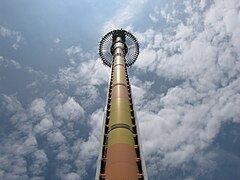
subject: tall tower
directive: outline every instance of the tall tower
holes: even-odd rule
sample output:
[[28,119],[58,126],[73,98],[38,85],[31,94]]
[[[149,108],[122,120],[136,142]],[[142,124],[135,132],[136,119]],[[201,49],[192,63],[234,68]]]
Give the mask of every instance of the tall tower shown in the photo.
[[136,117],[134,111],[131,94],[131,89],[128,76],[127,67],[131,66],[136,60],[139,53],[139,46],[135,37],[130,33],[122,29],[120,30],[114,30],[108,33],[100,40],[99,53],[103,63],[111,68],[111,76],[109,82],[109,86],[106,109],[104,121],[102,144],[99,156],[96,176],[96,180],[133,180],[137,179],[146,180],[147,178],[140,142],[138,125],[136,121]]

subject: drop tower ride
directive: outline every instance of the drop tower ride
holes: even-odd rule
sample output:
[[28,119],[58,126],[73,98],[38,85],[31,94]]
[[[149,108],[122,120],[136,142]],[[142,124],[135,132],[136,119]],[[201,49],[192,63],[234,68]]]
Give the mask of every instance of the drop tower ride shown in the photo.
[[138,180],[146,180],[147,178],[142,152],[139,135],[139,130],[133,105],[131,93],[131,88],[128,76],[127,67],[131,66],[137,59],[139,52],[139,46],[135,37],[130,33],[122,29],[120,30],[114,30],[108,33],[101,39],[99,47],[99,53],[103,63],[111,68],[111,74],[109,82],[109,87],[107,99],[107,103],[105,112],[103,132],[102,142],[99,155],[96,176],[96,180]]

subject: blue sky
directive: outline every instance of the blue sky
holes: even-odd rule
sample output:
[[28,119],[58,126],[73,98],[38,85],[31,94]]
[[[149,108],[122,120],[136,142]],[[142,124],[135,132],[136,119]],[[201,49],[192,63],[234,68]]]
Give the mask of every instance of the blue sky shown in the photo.
[[110,69],[103,65],[98,55],[98,42],[108,32],[117,28],[126,29],[136,36],[140,45],[140,55],[135,64],[129,68],[130,81],[141,134],[143,150],[149,179],[196,180],[201,179],[236,180],[240,175],[240,85],[240,2],[236,0],[217,0],[179,1],[175,0],[165,1],[131,0],[127,1],[51,0],[47,1],[13,0],[1,0],[0,5],[0,162],[0,179],[62,179],[66,180],[83,179],[94,179],[106,99],[109,73]]

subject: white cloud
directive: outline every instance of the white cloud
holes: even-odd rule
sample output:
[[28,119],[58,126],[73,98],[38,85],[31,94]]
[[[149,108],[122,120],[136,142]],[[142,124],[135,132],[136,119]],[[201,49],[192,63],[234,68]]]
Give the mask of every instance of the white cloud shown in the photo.
[[147,29],[144,33],[140,33],[136,32],[134,34],[138,40],[140,45],[141,44],[147,44],[147,46],[151,45],[152,41],[153,42],[155,34],[155,31],[152,29],[151,28]]
[[101,136],[103,132],[102,131],[103,122],[104,114],[103,109],[98,109],[92,113],[90,117],[90,121],[88,122],[90,125],[92,129],[92,136],[96,136],[94,137],[98,140],[94,143],[98,142],[97,143],[101,140]]
[[177,33],[175,37],[177,39],[184,39],[192,35],[192,27],[190,26],[186,26],[181,23],[180,23],[177,28]]
[[[29,105],[27,109],[24,109],[19,101],[14,96],[1,95],[1,112],[9,114],[10,118],[9,124],[7,124],[11,132],[8,134],[4,134],[3,141],[0,142],[1,147],[0,152],[1,156],[0,161],[0,175],[1,179],[26,179],[30,178],[37,179],[43,179],[44,174],[47,164],[55,163],[58,164],[55,168],[58,177],[70,179],[76,177],[83,178],[86,173],[86,169],[96,155],[97,154],[95,148],[97,144],[95,140],[97,139],[95,135],[91,136],[85,140],[82,139],[81,128],[76,128],[76,125],[79,125],[78,121],[63,122],[60,118],[54,116],[55,109],[59,104],[63,108],[62,111],[67,111],[71,114],[64,114],[64,117],[72,119],[83,115],[84,110],[80,106],[72,97],[67,97],[58,91],[54,91],[49,93],[45,99],[37,98]],[[76,158],[79,156],[81,163],[75,172],[73,170],[77,164]],[[73,144],[77,144],[79,149],[77,150],[71,149],[74,147]],[[51,155],[50,161],[47,156],[47,155],[49,152]],[[26,157],[31,161],[26,161]],[[74,172],[79,174],[75,176]],[[78,155],[81,151],[81,156]]]
[[240,31],[240,22],[238,16],[239,18],[239,12],[238,7],[239,9],[240,5],[239,1],[235,0],[229,2],[222,0],[219,1],[214,3],[211,9],[206,13],[206,17],[204,22],[206,26],[211,26],[215,31],[216,32],[221,34],[224,33],[228,35],[232,36],[231,41],[234,46],[235,49],[236,47],[236,51],[240,51],[240,39],[238,35]]
[[0,56],[0,66],[2,66],[6,68],[11,67],[13,67],[17,69],[21,69],[22,65],[21,67],[21,64],[16,61],[11,59],[7,59],[2,56]]
[[34,151],[37,147],[37,142],[36,138],[32,135],[31,135],[25,139],[22,145],[19,145],[18,148],[15,149],[16,153],[16,154],[21,155],[25,155]]
[[147,81],[143,82],[135,76],[134,76],[130,78],[131,88],[132,92],[132,96],[134,100],[134,106],[135,104],[136,108],[141,109],[146,102],[147,101],[149,101],[145,98],[148,96],[149,97],[150,90],[152,85],[153,85],[153,82]]
[[63,85],[67,87],[71,85],[77,85],[81,87],[81,86],[86,85],[99,85],[107,81],[108,79],[108,75],[109,69],[108,69],[105,67],[103,65],[100,59],[96,60],[91,60],[84,62],[80,63],[77,67],[71,67],[63,68],[59,70],[58,77],[54,80],[56,81]]
[[18,49],[19,45],[16,43],[15,42],[12,46],[15,50]]
[[155,64],[154,62],[156,61],[157,53],[152,49],[150,49],[146,48],[148,49],[143,49],[140,54],[136,63],[136,67],[137,66],[140,68],[144,67],[143,68],[147,66],[148,68],[148,69],[152,70],[150,69],[155,69]]
[[47,156],[43,150],[38,150],[34,152],[33,157],[33,163],[30,167],[30,170],[33,175],[42,175],[44,169],[43,169],[46,165],[48,161],[48,160]]
[[85,61],[92,58],[94,56],[92,52],[88,52],[83,50],[79,45],[75,46],[72,46],[66,49],[65,48],[65,52],[68,56],[70,58],[69,61],[71,65],[76,65],[76,62]]
[[14,113],[22,109],[21,103],[19,102],[15,96],[9,96],[5,94],[1,94],[1,101],[3,104],[4,109],[5,107],[6,112],[9,112]]
[[45,109],[46,103],[42,98],[38,98],[36,99],[32,102],[30,106],[30,110],[33,115],[42,116],[46,114],[46,113]]
[[72,56],[78,54],[82,54],[83,52],[81,48],[79,47],[81,46],[70,46],[72,47],[68,48],[65,50],[68,56]]
[[38,161],[43,164],[45,164],[48,160],[47,156],[43,150],[39,150],[35,152],[34,155],[37,161]]
[[68,173],[65,178],[67,180],[79,180],[80,178],[81,177],[77,174],[72,172],[73,173]]
[[115,16],[114,16],[104,24],[103,29],[103,33],[109,32],[110,31],[114,29],[121,28],[125,28],[123,27],[129,26],[133,20],[141,10],[143,7],[144,9],[144,5],[146,2],[146,0],[131,0],[126,4],[123,5],[127,5],[120,8],[119,9]]
[[90,107],[97,102],[98,99],[100,95],[99,89],[96,86],[92,85],[83,85],[81,86],[76,88],[75,95],[77,96],[81,96],[82,102],[83,107]]
[[71,157],[71,156],[68,151],[69,150],[65,150],[61,149],[59,153],[57,155],[57,159],[63,161],[69,160]]
[[[172,23],[177,24],[179,21],[179,17],[178,17],[180,13],[179,14],[179,9],[176,8],[176,5],[177,3],[173,1],[172,1],[168,3],[167,3],[163,8],[161,4],[159,8],[160,10],[157,9],[157,11],[155,10],[156,17],[157,16],[160,20],[160,18],[165,19],[166,23]],[[178,8],[180,8],[179,6]]]
[[153,10],[153,13],[150,13],[149,18],[155,23],[159,21],[161,13],[161,11],[159,7],[160,6],[155,6]]
[[11,36],[12,33],[10,32],[12,31],[2,26],[0,26],[0,35],[3,37]]
[[[81,107],[72,97],[68,97],[58,91],[52,91],[44,98],[37,98],[24,109],[16,97],[4,95],[1,96],[1,113],[8,114],[10,118],[9,124],[5,124],[10,128],[10,134],[4,134],[3,141],[0,142],[1,147],[0,152],[1,156],[0,161],[0,175],[1,179],[26,179],[30,178],[37,179],[43,179],[46,166],[52,163],[57,164],[55,167],[57,177],[69,179],[73,178],[82,178],[86,175],[87,169],[97,155],[98,138],[101,137],[95,134],[100,132],[100,130],[94,128],[99,128],[101,120],[96,118],[96,123],[82,124],[86,128],[90,128],[92,129],[90,137],[83,138],[81,126],[79,126],[79,121],[64,121],[60,118],[55,116],[55,109],[61,106],[63,114],[60,115],[71,120],[80,116],[82,118],[84,111]],[[47,158],[50,153],[51,159]],[[31,161],[26,161],[26,157]]]
[[159,19],[157,17],[151,14],[150,13],[149,18],[155,23],[159,21]]
[[84,111],[82,107],[73,99],[75,98],[70,97],[69,96],[67,100],[63,105],[59,104],[55,107],[55,114],[59,117],[70,121],[73,120],[81,120],[82,116],[84,115]]
[[0,37],[7,38],[14,38],[14,42],[15,41],[12,46],[15,50],[18,49],[19,45],[19,44],[22,40],[23,38],[20,32],[19,32],[12,30],[8,29],[5,27],[1,25],[0,26]]
[[[147,103],[142,107],[140,111],[138,109],[137,113],[140,123],[140,127],[144,148],[145,158],[150,164],[155,163],[163,169],[168,166],[173,167],[178,166],[191,160],[200,152],[211,145],[218,133],[221,125],[226,121],[232,121],[239,122],[240,113],[238,112],[239,98],[236,87],[232,83],[231,87],[220,90],[218,93],[200,94],[194,89],[192,89],[187,85],[184,87],[176,87],[172,89],[159,101],[159,98],[154,99],[159,106],[159,110],[156,114],[151,112],[152,107]],[[234,91],[229,94],[229,89],[235,89]],[[154,159],[158,159],[158,162],[154,162]],[[225,100],[221,102],[222,97]]]
[[103,118],[104,113],[102,109],[97,109],[96,111],[91,114],[89,121],[90,127],[91,125],[91,131],[90,129],[89,135],[86,141],[79,141],[81,140],[76,141],[73,147],[72,148],[74,152],[78,152],[78,155],[76,159],[75,158],[75,163],[78,168],[78,169],[77,173],[82,176],[84,176],[86,173],[87,167],[93,162],[91,162],[94,158],[96,161],[96,158],[99,152],[99,147],[101,139],[102,132]]
[[61,39],[60,38],[56,38],[56,40],[55,38],[53,42],[56,44],[60,43],[61,41]]
[[40,123],[35,126],[35,131],[38,133],[40,133],[48,131],[49,129],[53,127],[53,123],[51,119],[49,118],[45,118],[41,120]]
[[52,132],[48,133],[48,141],[51,143],[57,144],[61,144],[65,142],[66,139],[60,131],[56,131],[58,132]]
[[161,33],[157,34],[154,38],[154,46],[155,48],[159,48],[163,40],[163,37]]

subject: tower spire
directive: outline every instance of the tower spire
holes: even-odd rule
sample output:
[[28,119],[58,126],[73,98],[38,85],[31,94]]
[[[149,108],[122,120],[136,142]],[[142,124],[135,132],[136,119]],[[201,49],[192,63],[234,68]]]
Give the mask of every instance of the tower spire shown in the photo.
[[131,66],[136,60],[139,53],[139,46],[135,37],[130,33],[121,29],[115,30],[108,33],[101,39],[99,47],[99,53],[103,63],[111,68],[111,74],[104,121],[103,136],[101,148],[99,156],[96,178],[98,180],[102,180],[107,179],[111,180],[118,179],[124,179],[129,180],[140,179],[144,180],[147,179],[144,162],[141,149],[137,123],[132,100],[131,89],[128,76],[127,67]]

